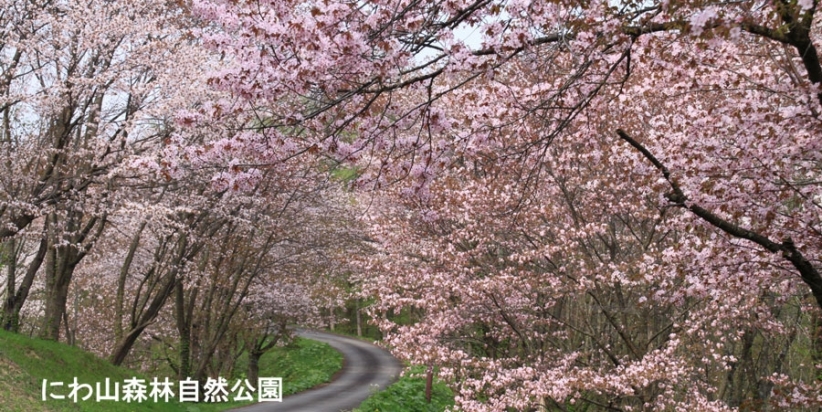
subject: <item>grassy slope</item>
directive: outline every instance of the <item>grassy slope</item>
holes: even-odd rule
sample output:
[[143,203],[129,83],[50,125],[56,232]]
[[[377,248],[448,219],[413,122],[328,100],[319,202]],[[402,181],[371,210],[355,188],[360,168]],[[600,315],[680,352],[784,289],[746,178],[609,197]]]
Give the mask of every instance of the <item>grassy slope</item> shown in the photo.
[[[68,394],[67,386],[76,376],[80,383],[104,382],[105,377],[118,382],[135,376],[150,381],[152,377],[147,377],[126,369],[113,366],[107,362],[81,350],[58,343],[33,339],[0,330],[0,404],[4,412],[72,411],[107,412],[153,411],[164,412],[203,412],[218,411],[237,404],[213,404],[169,403],[148,401],[139,404],[111,401],[98,403],[91,399],[74,403],[70,400],[41,400],[43,378],[51,382],[64,382],[63,388],[56,388],[51,392]],[[300,340],[290,348],[279,348],[265,355],[261,361],[260,376],[282,376],[286,393],[300,389],[305,389],[328,380],[342,366],[342,356],[327,345],[307,340]]]
[[[294,344],[286,347],[276,347],[262,357],[259,364],[261,377],[283,377],[283,394],[287,395],[308,389],[331,380],[334,374],[342,368],[343,356],[327,344],[306,339],[298,338]],[[247,359],[241,357],[238,361],[237,371],[245,371]],[[233,377],[240,378],[245,375]]]
[[425,395],[425,373],[423,368],[415,367],[384,390],[373,394],[353,412],[440,412],[454,405],[454,395],[450,388],[443,382],[435,379],[432,386],[432,395],[430,403],[426,402]]

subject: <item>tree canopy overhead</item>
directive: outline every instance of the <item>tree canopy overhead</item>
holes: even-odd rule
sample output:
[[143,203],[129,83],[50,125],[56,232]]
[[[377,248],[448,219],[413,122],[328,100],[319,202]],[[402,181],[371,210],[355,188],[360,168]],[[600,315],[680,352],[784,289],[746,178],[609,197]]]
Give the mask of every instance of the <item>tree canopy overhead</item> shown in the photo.
[[[356,165],[360,187],[384,188],[369,217],[384,254],[362,263],[372,274],[380,309],[417,311],[420,320],[412,325],[383,324],[400,353],[414,361],[446,364],[460,388],[460,405],[466,409],[495,410],[546,405],[559,408],[581,399],[605,409],[688,408],[720,410],[757,404],[808,405],[819,400],[802,377],[778,378],[801,330],[817,348],[822,291],[820,273],[820,107],[822,72],[815,43],[819,35],[815,1],[663,1],[659,2],[397,1],[355,2],[199,1],[194,10],[215,25],[203,35],[207,46],[224,53],[229,66],[212,76],[211,85],[244,99],[250,107],[275,107],[267,137]],[[781,347],[768,362],[746,367],[761,338]],[[777,397],[776,385],[797,385],[793,395]],[[702,374],[708,380],[694,387],[693,376]]]
[[[123,363],[147,329],[178,352],[174,367],[203,376],[234,348],[260,353],[281,340],[269,324],[316,317],[317,305],[344,306],[343,294],[366,306],[396,354],[414,363],[434,364],[456,390],[458,406],[466,410],[573,410],[579,402],[603,410],[724,410],[813,409],[822,404],[818,367],[822,362],[822,214],[821,159],[822,70],[816,45],[820,39],[817,1],[634,1],[200,0],[120,5],[116,3],[6,0],[0,13],[0,113],[4,117],[0,147],[6,154],[0,178],[0,232],[7,272],[3,321],[17,326],[30,288],[46,290],[39,331],[48,339],[106,326],[106,318],[83,323],[65,309],[76,266],[85,291],[92,286],[114,294],[113,335],[87,344]],[[241,331],[230,327],[236,317],[253,322],[260,330]],[[281,285],[295,296],[266,292],[269,285]],[[118,276],[105,277],[103,266],[119,267]],[[173,320],[176,328],[158,326],[158,319]],[[217,326],[197,331],[198,322]]]

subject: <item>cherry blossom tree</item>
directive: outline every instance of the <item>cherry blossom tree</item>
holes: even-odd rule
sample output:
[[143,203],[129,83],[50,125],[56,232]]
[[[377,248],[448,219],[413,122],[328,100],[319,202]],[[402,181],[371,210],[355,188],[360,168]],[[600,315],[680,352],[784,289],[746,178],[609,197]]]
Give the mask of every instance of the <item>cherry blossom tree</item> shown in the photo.
[[294,336],[290,327],[295,324],[310,326],[319,324],[318,308],[316,303],[311,297],[311,287],[294,282],[296,279],[283,282],[271,281],[259,282],[245,303],[246,307],[245,316],[241,324],[245,325],[238,333],[238,337],[242,342],[242,348],[248,352],[248,365],[247,376],[250,381],[255,382],[259,376],[259,360],[267,352],[278,345],[289,343]]
[[[346,199],[330,176],[334,161],[296,158],[305,146],[271,139],[268,133],[277,105],[249,107],[226,91],[207,87],[206,73],[217,71],[223,56],[203,48],[198,35],[208,23],[191,14],[187,2],[153,1],[124,5],[107,2],[38,2],[10,0],[2,4],[0,54],[0,111],[3,117],[0,148],[5,153],[0,180],[0,239],[3,243],[4,282],[2,325],[18,332],[24,311],[26,327],[46,339],[63,339],[109,358],[112,363],[144,368],[153,362],[144,350],[161,341],[174,352],[168,360],[182,376],[206,377],[222,371],[226,360],[247,349],[257,358],[282,338],[283,328],[274,333],[271,323],[309,322],[314,316],[314,299],[323,292],[312,288],[312,281],[334,271],[351,239]],[[279,295],[262,293],[273,283],[283,287]],[[238,315],[256,328],[235,326]],[[278,130],[297,138],[301,132],[293,128]],[[249,295],[258,304],[249,306]]]
[[[795,137],[780,130],[808,130],[815,122],[802,114],[813,112],[815,85],[822,77],[811,36],[815,4],[764,3],[760,8],[738,3],[724,5],[701,2],[558,4],[471,2],[397,3],[392,2],[296,4],[260,1],[253,7],[244,3],[196,2],[200,14],[222,25],[222,30],[206,34],[211,47],[230,54],[234,65],[216,74],[211,83],[248,99],[253,104],[291,99],[295,104],[282,107],[270,125],[298,125],[305,129],[304,147],[322,149],[339,158],[356,158],[369,150],[378,152],[377,162],[414,152],[418,172],[436,173],[436,161],[461,146],[486,146],[503,124],[516,124],[533,115],[543,118],[542,132],[533,144],[538,151],[582,115],[607,112],[604,108],[616,97],[631,102],[638,91],[623,88],[637,71],[647,81],[637,83],[636,89],[666,94],[665,90],[702,89],[706,94],[678,94],[688,101],[684,119],[739,118],[741,122],[721,135],[732,139],[768,133]],[[787,242],[786,233],[763,233],[723,214],[706,209],[688,195],[686,182],[673,178],[670,198],[706,222],[737,238],[748,239],[768,251],[782,253],[815,294],[819,288],[819,275],[793,239]],[[686,165],[660,163],[631,133],[610,131],[615,136],[629,143],[663,174],[687,173]],[[500,85],[497,91],[479,88],[477,80],[512,71],[525,81],[519,86]],[[471,103],[470,115],[461,120],[443,113],[447,97],[461,95]],[[411,173],[405,161],[377,163],[378,172],[390,176]],[[764,176],[785,178],[779,190],[788,193],[799,187],[783,170],[767,169]],[[473,47],[454,32],[461,27],[474,30],[481,38],[481,47]],[[454,138],[431,148],[430,133],[452,133]],[[690,160],[710,153],[711,146],[681,151]],[[740,92],[723,95],[717,89],[740,83]],[[807,145],[791,140],[786,147],[797,149]],[[627,119],[621,130],[644,119]],[[775,44],[787,46],[777,54],[770,51]],[[769,64],[753,68],[751,64],[768,58]],[[813,159],[797,158],[788,168]],[[764,211],[753,220],[769,221]],[[274,129],[271,137],[288,139]],[[722,199],[734,211],[733,199]],[[350,131],[356,132],[357,139],[345,138]],[[711,106],[727,107],[722,114]],[[799,197],[814,202],[805,192]]]
[[[4,155],[0,215],[3,222],[0,237],[6,241],[9,258],[4,317],[7,328],[14,329],[37,273],[41,270],[44,277],[44,319],[39,335],[56,340],[65,315],[66,300],[75,269],[99,240],[110,214],[121,206],[116,173],[126,158],[142,151],[167,136],[168,129],[162,126],[168,115],[157,115],[173,107],[185,107],[184,94],[178,92],[196,76],[181,77],[180,65],[206,68],[207,61],[191,64],[204,56],[185,41],[183,10],[164,1],[125,5],[102,2],[36,2],[11,0],[2,4],[2,82],[0,89],[3,120],[2,144]],[[34,258],[17,260],[23,250]],[[24,239],[34,243],[24,248]],[[17,269],[26,271],[20,279]]]
[[[723,410],[734,407],[763,408],[767,405],[814,407],[812,362],[788,371],[781,369],[802,345],[818,350],[822,281],[819,271],[818,119],[822,73],[817,52],[817,2],[530,2],[510,1],[228,2],[204,0],[195,4],[200,15],[217,23],[203,34],[209,47],[226,54],[229,66],[214,75],[211,86],[243,98],[250,107],[272,107],[265,136],[301,152],[319,153],[357,168],[361,187],[390,188],[373,224],[386,252],[363,267],[381,274],[373,286],[383,311],[416,308],[420,321],[412,327],[383,323],[398,354],[416,362],[440,362],[458,387],[460,407],[471,410],[530,409],[541,405],[561,408],[580,400],[602,408]],[[758,353],[764,363],[751,362],[761,341],[774,345]],[[573,335],[582,348],[564,346],[562,340]]]
[[[553,154],[545,164],[546,179],[539,191],[530,191],[520,177],[520,161],[504,160],[488,151],[489,161],[472,163],[469,174],[463,168],[432,183],[427,204],[411,201],[398,190],[392,202],[380,191],[381,204],[372,206],[373,237],[384,253],[364,263],[361,277],[379,301],[372,309],[395,352],[413,362],[441,365],[443,374],[456,382],[462,407],[475,410],[526,409],[538,404],[563,408],[573,401],[628,409],[652,404],[661,409],[675,405],[696,408],[704,402],[720,407],[719,399],[736,406],[747,400],[768,401],[770,387],[759,379],[782,370],[786,357],[795,358],[804,350],[797,340],[813,336],[797,307],[798,283],[783,279],[777,284],[739,290],[745,281],[723,262],[714,261],[719,251],[706,246],[709,232],[678,230],[685,217],[674,208],[660,208],[654,196],[603,191],[616,164],[593,161],[589,152],[572,148],[576,144],[559,138],[552,145]],[[764,277],[772,275],[755,261],[731,268]],[[378,314],[410,312],[417,320],[411,325]],[[693,265],[693,256],[676,253],[686,245],[701,253],[700,265]],[[790,371],[794,377],[813,372],[807,368]],[[606,136],[595,143],[605,148],[611,143]],[[764,338],[768,349],[750,347]],[[681,366],[652,369],[654,364]],[[692,376],[714,377],[700,379],[697,385]],[[621,171],[633,175],[629,166]]]
[[[290,337],[287,327],[316,324],[318,303],[314,298],[325,283],[319,281],[337,270],[336,265],[356,244],[355,231],[349,226],[348,209],[338,183],[328,180],[324,171],[305,172],[305,165],[315,169],[317,165],[300,161],[292,165],[296,174],[287,179],[262,179],[252,198],[253,206],[247,208],[225,233],[226,239],[215,243],[208,251],[209,260],[199,278],[190,280],[186,292],[177,291],[177,318],[178,325],[197,323],[200,330],[181,329],[181,335],[187,332],[199,347],[197,356],[191,355],[192,376],[198,378],[219,373],[227,362],[213,362],[217,347],[232,341],[238,354],[244,349],[249,353],[249,376],[256,376],[258,359],[274,346]],[[285,176],[284,165],[280,165],[278,176]],[[180,308],[188,308],[185,316]]]

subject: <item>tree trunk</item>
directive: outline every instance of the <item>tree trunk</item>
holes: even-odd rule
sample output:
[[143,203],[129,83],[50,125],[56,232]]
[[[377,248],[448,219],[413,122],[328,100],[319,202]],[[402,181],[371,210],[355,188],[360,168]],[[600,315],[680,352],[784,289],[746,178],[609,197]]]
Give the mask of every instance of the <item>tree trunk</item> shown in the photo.
[[360,304],[360,300],[359,297],[356,301],[356,315],[355,313],[356,318],[357,336],[362,338],[361,312],[360,314],[361,309]]
[[74,267],[69,262],[75,258],[76,251],[73,246],[50,247],[46,257],[45,312],[43,326],[40,333],[40,338],[55,341],[59,340],[60,328],[66,308],[69,287]]
[[[816,365],[822,363],[822,317],[818,316],[813,319],[813,330],[812,337],[811,354],[811,358]],[[816,374],[816,381],[822,381],[822,374]]]
[[179,352],[180,364],[178,372],[178,379],[183,380],[190,376],[191,344],[191,332],[190,315],[186,316],[184,293],[182,282],[177,282],[175,289],[175,315],[179,339]]
[[6,330],[10,330],[14,318],[14,312],[16,289],[16,275],[17,251],[16,242],[14,239],[10,239],[5,245],[4,261],[6,261],[7,269],[6,301],[4,302],[2,315],[0,315],[0,319],[2,319],[3,328]]
[[256,386],[259,376],[259,361],[264,352],[254,351],[249,352],[248,366],[248,370],[247,377],[248,375],[248,380],[252,385]]
[[[185,234],[181,234],[174,249],[176,254],[167,265],[169,271],[164,278],[157,280],[158,284],[156,293],[147,307],[143,306],[148,300],[148,296],[139,304],[135,301],[132,310],[132,318],[129,331],[125,333],[123,339],[117,343],[109,358],[112,363],[120,366],[127,356],[140,334],[154,321],[167,300],[174,292],[178,280],[177,275],[184,266],[184,260],[190,260],[199,253],[202,245],[196,243],[192,245],[188,243],[188,238]],[[141,304],[140,312],[135,308]],[[161,276],[158,269],[157,276]]]
[[[65,312],[68,292],[75,268],[85,256],[102,233],[107,218],[105,212],[100,216],[91,217],[83,224],[82,219],[84,214],[80,212],[69,212],[63,225],[58,225],[57,214],[53,213],[49,216],[50,226],[48,231],[49,247],[46,256],[46,280],[45,297],[46,301],[43,327],[40,334],[41,338],[56,341],[59,337],[59,330]],[[68,239],[63,239],[61,235],[56,234],[58,230],[72,234]],[[68,245],[52,246],[69,241]]]
[[[70,325],[70,321],[67,312],[63,312],[63,324],[65,331],[66,343],[70,346],[76,346],[76,328],[72,328]],[[76,317],[76,310],[75,315]]]
[[4,329],[15,333],[19,332],[19,324],[20,312],[27,298],[37,272],[42,265],[45,257],[48,246],[48,239],[44,237],[40,242],[40,245],[37,253],[31,262],[30,262],[25,275],[20,285],[13,294],[8,290],[9,296],[4,307],[4,311],[2,316]]
[[176,269],[168,277],[148,307],[137,320],[132,320],[132,327],[122,340],[117,343],[110,357],[111,363],[115,365],[121,365],[127,356],[140,335],[154,320],[173,291],[176,283]]
[[114,327],[115,341],[120,342],[123,337],[124,297],[125,293],[125,285],[129,271],[131,265],[140,240],[141,234],[147,224],[144,220],[140,225],[130,245],[125,259],[119,274],[115,302],[115,312]]
[[425,398],[427,403],[431,403],[432,395],[433,372],[433,365],[429,365],[426,373],[425,392]]
[[[220,295],[216,295],[217,289],[213,287],[210,290],[204,312],[205,319],[203,324],[202,333],[197,335],[202,337],[202,347],[198,354],[197,369],[194,376],[199,380],[205,377],[209,365],[236,311],[236,307],[230,308],[231,298],[236,295],[239,281],[239,275],[228,289],[220,291]],[[237,300],[238,305],[242,300],[247,290],[243,290]],[[225,299],[220,306],[220,298]],[[212,306],[218,307],[212,311]],[[215,281],[212,285],[216,285]]]

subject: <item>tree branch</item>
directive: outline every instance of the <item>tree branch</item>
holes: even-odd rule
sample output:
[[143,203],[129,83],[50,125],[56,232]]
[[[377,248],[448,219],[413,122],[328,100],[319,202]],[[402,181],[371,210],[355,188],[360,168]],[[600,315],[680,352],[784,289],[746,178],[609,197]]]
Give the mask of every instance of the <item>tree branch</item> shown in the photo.
[[753,242],[773,253],[781,252],[783,257],[790,262],[799,273],[802,279],[810,288],[817,302],[818,307],[822,309],[822,276],[809,260],[797,249],[791,237],[785,238],[781,243],[775,242],[763,235],[733,223],[688,200],[676,180],[672,178],[668,169],[645,147],[621,129],[616,130],[617,135],[637,150],[661,172],[672,188],[672,193],[666,194],[667,198],[676,205],[687,209],[711,225],[734,237],[748,240]]

